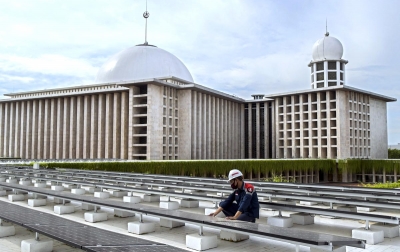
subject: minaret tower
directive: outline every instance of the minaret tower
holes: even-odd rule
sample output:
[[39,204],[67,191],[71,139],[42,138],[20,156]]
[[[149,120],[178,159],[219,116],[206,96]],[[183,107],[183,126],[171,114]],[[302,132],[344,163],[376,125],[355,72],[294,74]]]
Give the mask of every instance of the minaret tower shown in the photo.
[[345,85],[345,66],[349,61],[342,59],[343,53],[343,47],[340,41],[334,37],[330,36],[327,30],[325,36],[316,42],[313,47],[313,51],[312,55],[313,59],[308,65],[311,69],[311,89],[319,88],[323,88],[327,87]]

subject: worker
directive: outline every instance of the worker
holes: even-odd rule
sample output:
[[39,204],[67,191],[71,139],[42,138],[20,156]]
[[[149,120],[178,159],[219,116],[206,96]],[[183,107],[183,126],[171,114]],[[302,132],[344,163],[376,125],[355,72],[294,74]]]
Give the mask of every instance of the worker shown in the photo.
[[232,189],[234,189],[234,192],[230,194],[228,198],[224,201],[220,202],[219,207],[215,212],[210,214],[210,216],[215,216],[222,211],[225,215],[227,220],[238,220],[250,222],[254,223],[256,218],[259,218],[259,203],[258,199],[257,194],[253,185],[249,183],[243,182],[243,175],[238,169],[234,169],[229,172],[228,178]]

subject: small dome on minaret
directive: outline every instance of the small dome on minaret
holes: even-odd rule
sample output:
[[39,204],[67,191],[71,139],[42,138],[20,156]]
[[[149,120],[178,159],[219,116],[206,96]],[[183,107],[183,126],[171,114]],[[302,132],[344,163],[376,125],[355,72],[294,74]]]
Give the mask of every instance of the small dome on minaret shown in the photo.
[[340,41],[334,37],[330,36],[328,32],[327,32],[324,37],[315,42],[312,53],[313,61],[334,60],[338,60],[342,59],[343,53],[343,47]]

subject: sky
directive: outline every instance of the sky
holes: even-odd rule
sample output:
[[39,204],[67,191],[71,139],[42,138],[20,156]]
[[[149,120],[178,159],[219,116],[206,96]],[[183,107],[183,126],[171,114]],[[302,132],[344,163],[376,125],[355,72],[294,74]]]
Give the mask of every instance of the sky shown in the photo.
[[[333,1],[291,0],[148,0],[148,42],[168,51],[182,60],[191,73],[196,83],[246,99],[251,99],[251,94],[269,94],[310,89],[310,71],[307,65],[312,60],[312,45],[325,34],[327,19],[329,35],[340,40],[344,48],[343,58],[349,61],[346,67],[346,85],[400,99],[399,81],[400,77],[400,14],[400,0],[337,0]],[[111,56],[124,49],[144,42],[144,19],[142,15],[146,8],[146,0],[13,0],[0,0],[0,95],[15,92],[80,85],[93,84],[98,70]],[[400,102],[387,103],[388,115],[388,144],[400,144]]]

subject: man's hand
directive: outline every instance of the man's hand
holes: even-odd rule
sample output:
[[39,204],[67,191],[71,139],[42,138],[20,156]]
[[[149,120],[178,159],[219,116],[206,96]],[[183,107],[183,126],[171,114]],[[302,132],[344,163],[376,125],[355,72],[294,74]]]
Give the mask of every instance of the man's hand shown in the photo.
[[209,216],[215,217],[215,211],[214,213],[210,213]]
[[236,217],[234,216],[229,216],[231,217],[226,217],[227,220],[236,220]]

